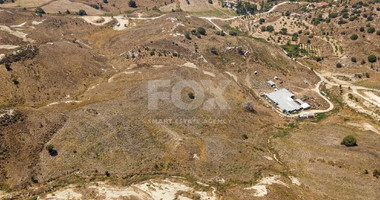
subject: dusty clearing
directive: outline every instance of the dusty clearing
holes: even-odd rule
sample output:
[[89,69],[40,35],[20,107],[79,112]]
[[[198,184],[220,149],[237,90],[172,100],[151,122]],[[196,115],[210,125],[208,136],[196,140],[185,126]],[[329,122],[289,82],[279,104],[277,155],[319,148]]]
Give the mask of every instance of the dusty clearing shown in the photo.
[[72,2],[68,0],[56,0],[58,1],[54,1],[42,7],[45,11],[45,12],[55,14],[59,12],[63,13],[67,11],[65,10],[69,10],[71,12],[77,12],[82,9],[85,10],[88,15],[102,15],[105,13],[104,12],[93,8],[82,3],[74,2]]

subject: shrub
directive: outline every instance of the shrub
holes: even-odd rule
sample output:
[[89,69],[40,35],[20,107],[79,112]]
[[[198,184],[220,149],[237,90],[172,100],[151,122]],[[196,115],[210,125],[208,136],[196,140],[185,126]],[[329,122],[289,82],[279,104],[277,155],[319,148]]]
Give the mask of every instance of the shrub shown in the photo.
[[45,12],[41,7],[37,7],[35,10],[35,13],[38,14],[45,14]]
[[266,27],[264,26],[262,26],[261,29],[262,32],[265,32],[266,31]]
[[286,35],[287,33],[287,28],[282,28],[280,32],[282,35]]
[[357,61],[356,57],[351,57],[351,61],[355,63],[357,62]]
[[365,30],[365,28],[364,27],[360,27],[360,32],[364,32]]
[[218,31],[217,30],[216,35],[225,36],[225,35],[224,31]]
[[264,18],[260,18],[259,21],[260,25],[261,24],[265,22],[265,19]]
[[367,31],[369,33],[374,33],[375,32],[375,28],[373,27],[369,27]]
[[379,178],[380,176],[380,169],[375,169],[373,172],[373,176],[377,178]]
[[337,63],[336,66],[336,68],[342,68],[342,64],[341,63]]
[[79,9],[78,15],[82,16],[87,15],[86,11],[82,9],[80,11]]
[[352,34],[354,35],[351,35],[350,39],[353,40],[357,40],[358,39],[358,35],[356,34]]
[[357,142],[356,138],[352,135],[350,135],[346,136],[342,141],[341,144],[346,146],[348,147],[357,146]]
[[130,0],[128,4],[130,6],[128,7],[136,8],[137,6],[136,2],[134,0]]
[[239,33],[235,30],[230,30],[229,33],[229,35],[233,36],[237,36],[238,34]]
[[46,146],[46,149],[51,156],[56,156],[57,155],[57,151],[55,150],[53,145],[51,144],[50,144]]
[[103,0],[103,3],[107,4],[108,2],[108,0]]
[[298,34],[296,33],[294,33],[292,37],[292,41],[297,41],[298,39]]
[[209,5],[210,4],[213,4],[213,1],[212,0],[208,0]]
[[108,177],[112,176],[111,175],[108,171],[105,171],[105,175]]
[[195,96],[193,92],[189,92],[188,95],[189,98],[191,99],[195,99]]
[[368,57],[368,61],[371,63],[377,62],[376,61],[377,59],[375,55],[371,54],[373,55],[369,55]]
[[7,71],[12,71],[11,65],[8,63],[7,64],[6,62],[5,67]]
[[274,27],[271,25],[270,25],[266,27],[266,30],[269,32],[273,32],[274,31]]
[[243,139],[247,140],[248,139],[248,135],[244,134],[242,135]]
[[329,18],[336,18],[338,15],[338,13],[330,13],[329,16]]
[[14,84],[14,85],[18,86],[16,85],[19,85],[19,80],[18,82],[17,78],[13,78],[12,81]]
[[211,53],[215,54],[213,55],[218,55],[218,53],[215,47],[211,47],[211,50],[210,48]]
[[242,105],[244,109],[248,112],[253,112],[251,113],[255,112],[254,106],[253,106],[252,102],[248,101],[246,103],[245,101]]
[[191,39],[190,35],[188,31],[186,31],[185,34],[186,39],[191,40]]
[[379,30],[375,33],[378,35],[380,35],[380,30]]
[[201,34],[202,35],[206,35],[206,31],[205,28],[201,27],[198,27],[197,32]]
[[4,0],[0,0],[0,4],[4,4]]

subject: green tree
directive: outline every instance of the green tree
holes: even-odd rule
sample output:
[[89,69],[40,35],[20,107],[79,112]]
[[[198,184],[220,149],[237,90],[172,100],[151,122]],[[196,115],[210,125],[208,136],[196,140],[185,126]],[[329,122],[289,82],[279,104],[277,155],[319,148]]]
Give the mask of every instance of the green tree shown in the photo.
[[282,35],[286,35],[287,33],[287,28],[282,28],[280,32]]
[[298,39],[298,35],[299,34],[295,33],[292,35],[292,41],[297,41]]
[[357,142],[356,138],[352,135],[349,135],[345,137],[344,138],[341,143],[341,144],[346,146],[348,147],[357,146]]
[[4,4],[4,0],[0,0],[0,4]]
[[198,33],[200,33],[202,35],[206,35],[206,31],[205,28],[201,27],[198,27],[197,29]]
[[193,92],[189,92],[188,95],[189,98],[191,99],[195,99],[195,96]]
[[79,9],[78,15],[81,16],[87,15],[86,11],[82,9],[80,11]]
[[46,146],[46,149],[51,156],[55,156],[59,153],[53,148],[55,147],[51,144],[50,144]]
[[186,39],[191,40],[192,38],[190,36],[189,32],[187,31],[186,30],[185,35]]
[[336,68],[342,68],[342,64],[341,63],[337,63],[336,66]]
[[375,28],[373,27],[369,27],[367,31],[369,33],[374,33],[375,32]]
[[357,62],[357,61],[356,57],[351,57],[351,61],[355,63]]
[[45,12],[41,7],[37,7],[36,9],[35,7],[35,13],[38,14],[45,14]]
[[136,2],[134,0],[130,0],[128,4],[130,6],[128,7],[136,8],[137,6]]
[[376,56],[372,54],[373,55],[369,55],[368,57],[368,61],[371,63],[372,63],[376,62],[377,58]]
[[354,35],[351,35],[350,39],[353,40],[357,40],[358,39],[358,35],[356,34],[352,34]]
[[336,18],[338,15],[338,13],[330,13],[329,16],[329,18]]
[[271,25],[270,25],[266,27],[266,30],[269,32],[273,32],[274,31],[274,27]]

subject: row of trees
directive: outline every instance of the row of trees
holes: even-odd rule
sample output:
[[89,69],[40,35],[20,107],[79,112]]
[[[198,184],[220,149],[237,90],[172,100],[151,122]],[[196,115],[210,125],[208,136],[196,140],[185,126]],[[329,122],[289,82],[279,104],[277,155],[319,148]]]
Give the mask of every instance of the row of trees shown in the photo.
[[[45,14],[46,14],[46,13],[42,8],[38,7],[35,9],[35,13],[40,15]],[[77,14],[80,16],[83,16],[87,15],[86,11],[82,9],[80,10],[79,10]],[[67,9],[65,13],[67,14],[71,14],[72,13],[68,10]]]

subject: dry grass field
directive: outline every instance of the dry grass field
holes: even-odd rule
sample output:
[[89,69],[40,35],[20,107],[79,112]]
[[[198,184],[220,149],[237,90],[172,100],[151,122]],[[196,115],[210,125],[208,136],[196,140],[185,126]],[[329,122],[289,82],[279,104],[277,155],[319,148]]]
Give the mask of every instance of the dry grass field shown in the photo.
[[[276,11],[237,18],[234,10],[221,7],[220,2],[196,1],[137,1],[137,8],[130,8],[127,1],[116,0],[103,3],[103,9],[96,10],[90,5],[102,2],[90,0],[41,2],[31,1],[27,4],[20,0],[13,4],[31,9],[1,8],[0,17],[0,199],[214,199],[374,199],[378,199],[380,183],[374,170],[380,169],[380,126],[375,115],[380,115],[379,60],[370,64],[368,54],[379,56],[378,35],[359,30],[368,23],[363,17],[339,26],[338,17],[312,26],[312,18],[331,12],[341,12],[342,6],[320,8],[308,11],[302,6],[285,4]],[[311,105],[309,110],[287,115],[266,99],[264,94],[285,88]],[[168,81],[157,91],[169,94],[170,100],[159,100],[157,110],[150,107],[151,83],[158,80]],[[89,19],[108,19],[103,23],[90,23],[74,13],[62,15],[68,8],[72,13],[85,8]],[[377,13],[369,24],[379,30],[377,4],[370,4],[367,12]],[[180,81],[192,81],[201,87],[186,87],[178,93],[172,92]],[[346,135],[354,135],[358,146],[348,147],[340,144]],[[200,106],[189,110],[175,104],[179,100],[188,103],[200,101]],[[37,15],[30,12],[39,5],[49,14]],[[316,113],[311,119],[298,118],[298,113]],[[261,31],[261,26],[274,26],[274,32]],[[230,109],[221,109],[220,98],[225,100]],[[273,80],[278,88],[268,86],[267,80]],[[359,34],[358,40],[350,40],[353,33]],[[287,33],[278,33],[283,28],[287,28]],[[225,88],[220,85],[223,81],[228,83]],[[351,62],[354,55],[358,62]],[[288,9],[293,13],[286,16]],[[12,6],[7,2],[4,7]]]

